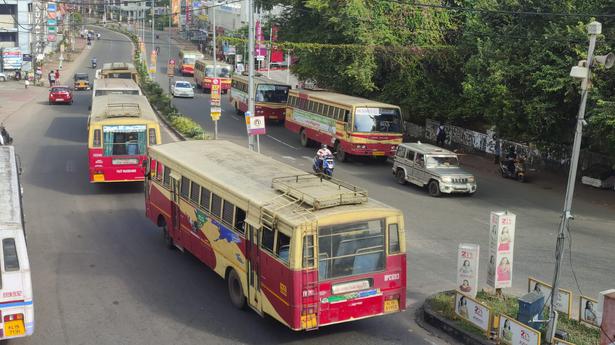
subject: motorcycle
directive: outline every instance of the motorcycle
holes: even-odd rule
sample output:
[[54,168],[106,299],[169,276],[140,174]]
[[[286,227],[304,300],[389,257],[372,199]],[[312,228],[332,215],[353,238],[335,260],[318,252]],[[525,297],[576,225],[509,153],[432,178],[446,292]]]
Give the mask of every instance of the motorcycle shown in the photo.
[[314,173],[324,175],[329,177],[333,177],[334,164],[335,166],[333,155],[327,155],[322,160],[318,156],[314,157],[313,164],[313,169]]
[[514,170],[511,170],[509,166],[509,161],[505,160],[500,161],[500,170],[502,177],[507,178],[511,178],[515,179],[520,182],[525,182],[526,174],[525,160],[523,158],[519,158],[514,160],[513,165],[514,163]]
[[92,64],[92,69],[96,69],[97,67],[97,63],[93,61],[92,60],[91,66]]

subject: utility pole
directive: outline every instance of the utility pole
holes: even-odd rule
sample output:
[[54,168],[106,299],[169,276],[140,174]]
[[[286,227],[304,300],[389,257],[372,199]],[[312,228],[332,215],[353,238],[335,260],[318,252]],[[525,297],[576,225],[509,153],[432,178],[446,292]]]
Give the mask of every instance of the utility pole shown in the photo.
[[[153,57],[153,53],[155,50],[155,36],[154,17],[154,0],[151,0],[151,20],[152,40],[152,45],[151,49],[152,55]],[[155,71],[152,76],[156,77],[155,76]],[[152,66],[154,61],[152,61],[151,60]]]
[[[254,67],[255,33],[254,6],[254,0],[248,0],[249,19],[248,58],[249,65],[248,70],[249,74],[248,97],[248,112],[250,113],[245,116],[255,116],[255,98],[254,75]],[[248,128],[248,141],[249,149],[256,150],[253,136],[249,134],[249,127]],[[247,123],[246,126],[249,126]]]
[[[213,77],[217,79],[217,52],[216,47],[217,49],[216,40],[216,3],[214,0],[214,6],[212,6],[212,43],[213,65]],[[218,120],[214,120],[214,139],[218,139]],[[213,98],[213,92],[211,92]],[[221,88],[221,84],[219,87]],[[213,91],[213,85],[212,88]]]
[[550,300],[550,309],[549,320],[546,334],[548,342],[551,342],[557,329],[558,314],[556,308],[559,301],[559,292],[561,263],[565,246],[565,233],[568,229],[570,221],[574,218],[571,211],[581,145],[583,127],[585,123],[584,117],[587,100],[591,86],[591,71],[594,61],[608,68],[612,67],[615,61],[615,57],[612,53],[602,56],[597,56],[594,60],[594,51],[596,43],[596,37],[601,34],[601,23],[594,21],[587,25],[589,40],[589,47],[586,61],[580,61],[578,65],[573,67],[570,74],[573,78],[581,80],[581,101],[578,112],[576,127],[572,151],[570,169],[568,177],[565,200],[562,216],[556,242],[556,260]]

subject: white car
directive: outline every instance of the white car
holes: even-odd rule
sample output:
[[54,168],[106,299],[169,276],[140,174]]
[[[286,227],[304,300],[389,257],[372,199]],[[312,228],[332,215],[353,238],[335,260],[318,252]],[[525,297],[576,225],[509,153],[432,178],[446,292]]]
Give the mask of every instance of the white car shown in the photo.
[[190,82],[186,81],[178,80],[180,81],[175,81],[173,85],[171,87],[171,94],[175,97],[185,97],[194,98],[194,88],[192,84]]
[[6,75],[5,74],[0,72],[0,82],[4,82],[8,79]]

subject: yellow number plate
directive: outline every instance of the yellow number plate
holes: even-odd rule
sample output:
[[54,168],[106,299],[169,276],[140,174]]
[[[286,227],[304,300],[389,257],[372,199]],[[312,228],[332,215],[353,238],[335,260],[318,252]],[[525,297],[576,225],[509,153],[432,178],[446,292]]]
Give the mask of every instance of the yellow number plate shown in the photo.
[[14,336],[23,335],[25,334],[25,329],[24,325],[23,320],[16,320],[12,321],[6,321],[4,324],[4,334],[6,337],[10,337]]
[[104,182],[105,178],[104,179],[104,174],[94,174],[93,177],[94,182]]
[[385,313],[398,311],[399,309],[399,301],[396,299],[392,299],[394,300],[385,300],[384,303],[384,311]]
[[384,152],[380,151],[374,151],[373,154],[375,156],[384,156],[385,154]]

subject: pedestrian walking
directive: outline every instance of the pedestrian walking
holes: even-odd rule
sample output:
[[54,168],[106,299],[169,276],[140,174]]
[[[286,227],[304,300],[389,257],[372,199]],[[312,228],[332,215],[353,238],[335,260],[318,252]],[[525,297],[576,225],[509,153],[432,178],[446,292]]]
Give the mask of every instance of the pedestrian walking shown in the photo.
[[55,80],[59,85],[60,83],[60,74],[59,69],[55,71]]
[[445,127],[443,123],[440,123],[440,124],[438,127],[436,135],[437,145],[441,146],[445,146],[444,145],[446,138],[446,134]]
[[27,77],[24,81],[25,89],[28,89],[29,85],[29,81]]
[[50,87],[52,87],[54,85],[55,79],[55,74],[53,70],[51,70],[48,75],[48,78]]

